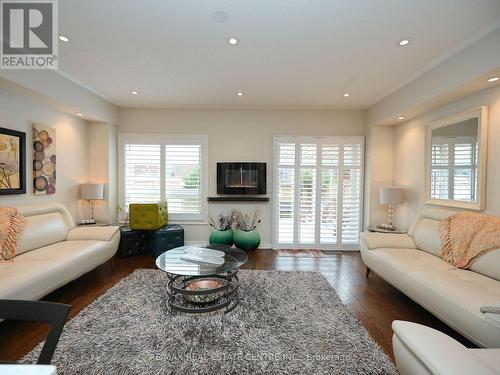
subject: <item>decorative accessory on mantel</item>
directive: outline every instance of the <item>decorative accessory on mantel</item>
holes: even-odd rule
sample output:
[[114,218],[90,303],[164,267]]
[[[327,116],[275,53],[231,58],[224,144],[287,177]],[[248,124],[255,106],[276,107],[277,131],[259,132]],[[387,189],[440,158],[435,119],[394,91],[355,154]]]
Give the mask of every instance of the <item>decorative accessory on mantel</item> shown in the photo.
[[467,212],[461,212],[450,216],[444,220],[440,222],[439,227],[443,260],[457,267],[466,269],[470,267],[474,261],[482,255],[489,251],[500,248],[500,217],[495,217],[477,213]]
[[16,208],[0,206],[0,262],[12,260],[16,255],[17,249],[22,235],[27,225],[27,220],[24,218],[19,209]]
[[394,204],[400,204],[404,202],[404,192],[402,188],[396,187],[385,187],[380,189],[380,204],[389,204],[388,211],[388,215],[389,223],[380,225],[380,227],[385,229],[394,230],[395,228],[393,223],[394,215]]
[[[304,272],[254,271],[240,270],[241,303],[231,314],[188,315],[168,313],[166,303],[166,275],[160,270],[137,270],[111,288],[66,324],[52,361],[60,373],[125,374],[133,373],[162,374],[256,374],[265,372],[271,374],[396,374],[397,370],[349,308],[344,305],[335,291],[321,273]],[[41,344],[24,358],[22,362],[36,362]]]
[[95,224],[96,222],[94,215],[94,200],[100,200],[104,199],[104,184],[100,183],[88,183],[81,185],[81,199],[88,200],[90,204],[91,212],[91,218],[86,220],[82,220],[80,224]]

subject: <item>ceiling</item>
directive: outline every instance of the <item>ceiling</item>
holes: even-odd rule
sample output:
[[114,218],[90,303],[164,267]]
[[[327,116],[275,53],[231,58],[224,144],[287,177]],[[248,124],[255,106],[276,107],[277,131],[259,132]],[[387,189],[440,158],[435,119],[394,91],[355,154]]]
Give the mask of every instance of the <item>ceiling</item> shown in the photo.
[[[428,67],[483,35],[500,17],[500,0],[355,0],[238,0],[224,1],[174,0],[61,0],[59,4],[59,33],[71,38],[69,43],[60,43],[60,68],[64,74],[121,107],[209,107],[365,109],[425,71]],[[240,41],[235,47],[228,44],[228,37],[236,37]],[[412,43],[400,48],[398,41],[409,37]],[[221,21],[216,15],[227,15],[225,22]],[[131,89],[139,91],[139,95],[130,94]],[[342,95],[347,92],[351,94],[347,99]]]

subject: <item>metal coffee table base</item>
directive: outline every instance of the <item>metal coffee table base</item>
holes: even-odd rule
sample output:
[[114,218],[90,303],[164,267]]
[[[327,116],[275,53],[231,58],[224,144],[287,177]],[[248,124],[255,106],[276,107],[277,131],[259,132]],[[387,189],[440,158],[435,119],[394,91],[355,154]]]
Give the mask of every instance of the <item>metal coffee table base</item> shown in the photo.
[[[239,304],[238,288],[239,289],[238,269],[226,273],[204,276],[185,276],[166,273],[169,280],[167,286],[167,305],[170,312],[196,313],[206,313],[224,309],[226,314],[231,311]],[[199,289],[195,289],[190,286],[204,283],[210,285],[216,285],[216,287],[204,287]]]

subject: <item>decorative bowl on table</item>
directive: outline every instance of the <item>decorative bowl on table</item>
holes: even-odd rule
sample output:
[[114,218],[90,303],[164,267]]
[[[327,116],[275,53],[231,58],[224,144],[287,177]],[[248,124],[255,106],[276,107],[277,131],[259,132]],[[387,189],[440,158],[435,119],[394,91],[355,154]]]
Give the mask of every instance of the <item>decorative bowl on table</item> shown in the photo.
[[[214,279],[194,279],[196,280],[191,280],[186,283],[186,290],[193,291],[201,292],[201,291],[219,288],[225,285],[224,280]],[[223,294],[223,292],[216,292],[208,294],[200,295],[185,295],[185,298],[190,301],[196,303],[201,303],[199,304],[214,302],[220,298]]]

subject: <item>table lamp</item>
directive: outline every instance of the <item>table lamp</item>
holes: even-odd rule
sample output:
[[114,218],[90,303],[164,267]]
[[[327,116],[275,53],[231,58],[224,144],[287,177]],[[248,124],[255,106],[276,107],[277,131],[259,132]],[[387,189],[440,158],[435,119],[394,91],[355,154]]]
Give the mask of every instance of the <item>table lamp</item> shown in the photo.
[[88,200],[90,205],[91,211],[91,219],[86,219],[81,221],[81,224],[95,224],[96,222],[94,215],[94,200],[102,200],[104,197],[104,184],[98,183],[87,183],[81,185],[80,192],[81,199]]
[[396,187],[384,187],[380,189],[380,204],[388,204],[388,214],[389,224],[383,224],[378,226],[385,229],[395,230],[395,227],[393,223],[394,215],[394,205],[404,203],[404,192],[402,188]]

